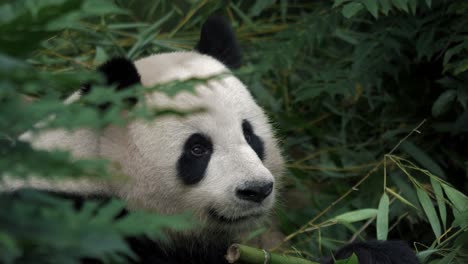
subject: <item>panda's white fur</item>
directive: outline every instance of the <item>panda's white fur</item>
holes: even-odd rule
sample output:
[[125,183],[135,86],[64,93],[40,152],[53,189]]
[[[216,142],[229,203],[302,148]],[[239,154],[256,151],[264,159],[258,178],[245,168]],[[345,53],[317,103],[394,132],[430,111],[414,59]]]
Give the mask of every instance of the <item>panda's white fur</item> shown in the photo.
[[[246,181],[277,181],[283,170],[283,160],[268,120],[261,108],[257,105],[247,89],[224,65],[212,57],[194,51],[157,54],[135,61],[143,86],[151,87],[158,84],[176,80],[185,80],[196,77],[203,78],[221,75],[195,87],[195,94],[183,91],[172,98],[161,92],[153,92],[147,95],[146,104],[150,107],[169,108],[185,110],[203,108],[203,111],[180,117],[174,115],[161,117],[151,122],[135,121],[124,127],[110,126],[101,134],[85,129],[69,132],[63,130],[47,131],[36,136],[26,135],[21,139],[30,140],[35,148],[50,149],[59,148],[68,150],[77,158],[99,157],[109,159],[121,173],[128,176],[128,180],[120,179],[105,182],[87,180],[53,183],[33,178],[27,183],[30,187],[91,194],[102,193],[115,195],[127,201],[130,208],[144,209],[166,214],[175,214],[192,210],[207,228],[237,228],[234,221],[228,225],[210,220],[209,209],[214,209],[216,213],[228,219],[248,218],[238,227],[243,227],[267,214],[273,206],[275,198],[275,190],[261,203],[246,202],[236,198],[234,191]],[[186,139],[193,133],[204,133],[212,139],[214,149],[204,177],[198,184],[188,186],[181,183],[177,176],[176,164]],[[265,156],[263,162],[245,140],[242,129],[242,120],[248,120],[264,143]],[[76,100],[78,96],[74,94],[72,100]]]

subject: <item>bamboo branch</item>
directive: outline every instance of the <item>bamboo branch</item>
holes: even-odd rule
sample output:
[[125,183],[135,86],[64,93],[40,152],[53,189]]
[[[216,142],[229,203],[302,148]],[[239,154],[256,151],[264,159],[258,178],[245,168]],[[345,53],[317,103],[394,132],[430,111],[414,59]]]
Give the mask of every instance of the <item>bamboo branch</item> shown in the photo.
[[294,257],[271,253],[263,249],[259,249],[239,244],[233,244],[228,248],[227,253],[225,257],[229,263],[235,263],[258,264],[318,264],[317,262],[313,262],[300,258]]

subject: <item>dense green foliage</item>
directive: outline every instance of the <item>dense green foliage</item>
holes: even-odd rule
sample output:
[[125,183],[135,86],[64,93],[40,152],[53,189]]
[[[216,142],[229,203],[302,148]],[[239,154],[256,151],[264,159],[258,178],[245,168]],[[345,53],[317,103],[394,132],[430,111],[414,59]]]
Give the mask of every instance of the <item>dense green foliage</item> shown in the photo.
[[[125,123],[119,113],[125,105],[119,102],[126,94],[116,95],[96,88],[85,103],[62,105],[63,98],[87,80],[100,78],[88,71],[111,56],[122,55],[133,59],[156,52],[191,49],[196,42],[201,24],[211,13],[222,13],[232,21],[244,50],[245,66],[237,73],[271,117],[281,139],[281,145],[289,162],[277,215],[279,228],[287,237],[275,250],[314,259],[351,240],[401,238],[411,242],[423,263],[466,263],[468,256],[468,198],[464,195],[468,190],[468,2],[464,0],[377,0],[293,1],[280,0],[234,1],[181,0],[175,1],[128,1],[23,0],[10,3],[0,0],[0,177],[22,177],[32,174],[43,177],[109,177],[104,160],[73,160],[63,152],[40,152],[15,139],[22,133],[56,127],[71,129],[84,126],[99,129],[110,123]],[[132,255],[122,240],[123,235],[144,233],[159,235],[162,227],[187,228],[186,216],[166,217],[136,212],[119,221],[111,221],[123,204],[114,202],[97,211],[92,202],[79,212],[74,212],[70,203],[33,193],[15,204],[0,198],[0,261],[8,263],[50,262],[72,263],[82,256],[95,256],[114,262],[124,262],[123,255]],[[132,111],[128,118],[157,118],[160,113],[154,113],[142,106]],[[103,98],[115,102],[111,110],[102,115],[93,106],[103,102]],[[55,113],[56,118],[42,126],[33,126]],[[172,84],[176,90],[191,88],[190,84]],[[143,90],[138,88],[136,96],[142,96]]]

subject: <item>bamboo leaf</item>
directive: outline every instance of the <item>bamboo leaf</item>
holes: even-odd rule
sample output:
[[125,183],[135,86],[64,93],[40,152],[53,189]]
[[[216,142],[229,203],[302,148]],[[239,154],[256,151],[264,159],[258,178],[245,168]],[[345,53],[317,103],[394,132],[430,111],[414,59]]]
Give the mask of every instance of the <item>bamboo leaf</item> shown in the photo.
[[372,208],[367,208],[369,209],[361,209],[345,213],[337,216],[332,219],[338,222],[351,223],[366,220],[376,216],[377,214],[377,210]]
[[441,235],[441,230],[440,223],[438,218],[434,207],[430,198],[427,193],[423,190],[419,188],[417,188],[417,194],[424,211],[431,226],[436,237],[438,239]]
[[403,203],[412,207],[415,209],[419,209],[416,206],[400,195],[391,189],[387,187],[384,189],[391,194],[396,198]]
[[444,202],[444,197],[441,185],[440,184],[437,180],[432,177],[431,178],[431,183],[435,194],[438,207],[439,211],[440,218],[441,218],[444,230],[446,229],[446,217],[447,219],[445,200]]
[[427,154],[421,149],[410,141],[408,140],[401,144],[401,148],[408,154],[411,156],[420,164],[426,169],[430,171],[432,173],[436,175],[441,177],[445,177],[445,175],[443,171],[439,165]]
[[[468,209],[461,212],[458,212],[460,211],[454,209],[453,213],[454,217],[451,227],[460,228],[464,229],[468,228]],[[468,242],[468,238],[467,236],[467,240]]]
[[449,186],[445,184],[441,184],[448,198],[451,202],[457,211],[462,212],[467,209],[468,209],[468,198],[462,193],[452,187]]
[[406,12],[407,14],[409,10],[408,9],[408,0],[392,0],[393,5],[397,7],[397,8]]
[[342,15],[347,18],[350,18],[357,14],[361,9],[362,11],[363,6],[361,3],[351,2],[353,3],[349,3],[343,6],[342,11]]
[[417,5],[419,0],[409,0],[409,8],[411,12],[411,14],[414,14],[412,15],[416,14],[417,9]]
[[388,14],[391,9],[391,5],[390,0],[380,0],[381,10],[382,13],[386,15],[388,15]]
[[255,3],[250,9],[248,12],[248,15],[252,17],[258,16],[263,11],[276,3],[276,0],[261,0],[259,1],[255,1]]
[[463,87],[459,87],[457,90],[457,101],[462,105],[464,110],[466,111],[468,108],[468,92],[467,90],[462,88]]
[[98,46],[97,46],[94,60],[94,64],[97,65],[101,64],[108,60],[109,57],[105,50],[102,47]]
[[460,247],[456,247],[458,248],[452,250],[451,252],[446,255],[441,259],[440,259],[433,263],[438,264],[450,264],[455,263],[451,261],[453,261],[457,255],[459,250],[460,250]]
[[137,40],[130,50],[128,51],[127,56],[129,58],[134,58],[140,53],[142,48],[154,39],[154,38],[158,33],[159,28],[168,20],[171,18],[174,13],[175,12],[171,11],[163,17],[155,22],[141,33],[138,38]]
[[425,0],[426,3],[429,8],[433,7],[432,6],[432,0]]
[[332,7],[334,8],[339,6],[345,3],[345,2],[349,2],[351,0],[334,0],[334,3]]
[[426,263],[426,261],[431,255],[440,251],[441,250],[437,249],[429,248],[430,249],[425,249],[427,250],[420,251],[416,254],[418,258],[420,263]]
[[454,72],[455,75],[462,74],[460,73],[464,72],[468,70],[468,59],[464,59],[464,60],[459,61],[456,66],[453,72]]
[[388,195],[384,192],[380,200],[378,208],[376,224],[377,224],[377,239],[380,240],[386,240],[388,235],[388,227],[389,205],[389,199]]
[[442,93],[437,99],[434,103],[432,107],[432,114],[434,117],[438,117],[442,115],[448,111],[452,105],[456,98],[457,93],[456,90],[451,89]]
[[378,18],[378,2],[374,0],[362,0],[362,2],[365,6],[368,11],[375,17],[373,18]]

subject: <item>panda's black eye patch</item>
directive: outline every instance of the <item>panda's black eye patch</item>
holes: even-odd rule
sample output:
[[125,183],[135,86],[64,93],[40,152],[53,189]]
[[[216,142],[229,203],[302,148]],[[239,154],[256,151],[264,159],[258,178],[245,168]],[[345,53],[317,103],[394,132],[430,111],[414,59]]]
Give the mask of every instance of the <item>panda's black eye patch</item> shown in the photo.
[[209,137],[199,133],[196,133],[189,136],[185,142],[183,148],[182,153],[177,163],[177,167],[178,175],[185,185],[190,185],[195,184],[199,182],[204,176],[213,151],[213,145]]
[[264,158],[264,144],[260,137],[255,134],[253,128],[251,124],[248,120],[243,120],[242,124],[242,128],[244,136],[244,137],[247,142],[256,153],[261,160],[265,159]]

